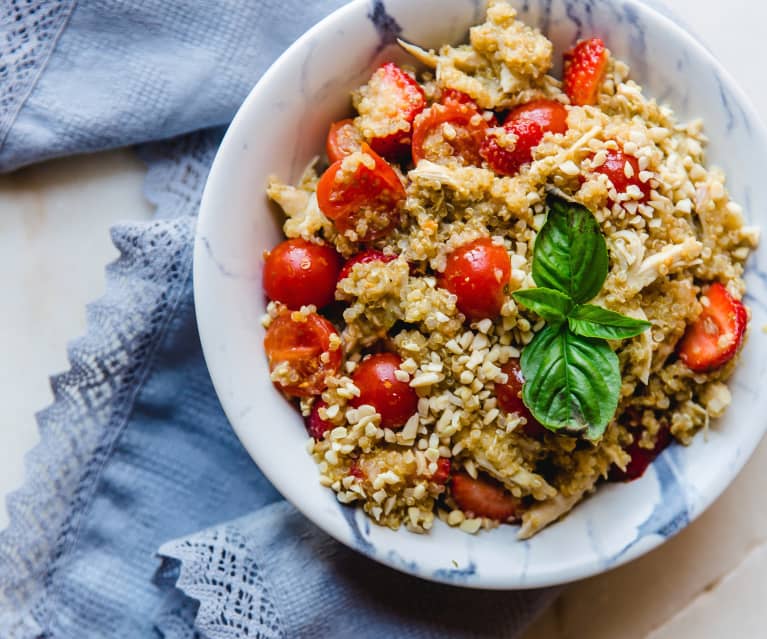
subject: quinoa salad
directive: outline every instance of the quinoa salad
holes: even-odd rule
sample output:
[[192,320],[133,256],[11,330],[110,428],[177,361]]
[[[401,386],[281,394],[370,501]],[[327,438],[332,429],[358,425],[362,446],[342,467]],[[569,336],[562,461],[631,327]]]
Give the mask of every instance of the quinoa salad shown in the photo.
[[319,479],[344,504],[358,505],[379,525],[425,533],[439,519],[470,534],[502,524],[519,525],[519,538],[528,538],[566,514],[603,482],[636,480],[667,445],[686,445],[726,410],[731,399],[727,384],[747,333],[749,313],[744,304],[744,263],[758,241],[758,229],[744,225],[741,207],[729,199],[722,171],[705,166],[703,122],[678,123],[671,109],[646,96],[598,36],[582,40],[565,54],[563,78],[552,77],[553,46],[542,33],[520,22],[509,3],[489,1],[485,23],[472,27],[468,43],[429,51],[400,41],[413,66],[385,62],[351,95],[352,117],[330,124],[326,147],[295,186],[271,178],[267,195],[283,210],[285,240],[264,255],[263,286],[268,299],[264,345],[273,383],[302,412],[308,433],[307,449],[318,465]]

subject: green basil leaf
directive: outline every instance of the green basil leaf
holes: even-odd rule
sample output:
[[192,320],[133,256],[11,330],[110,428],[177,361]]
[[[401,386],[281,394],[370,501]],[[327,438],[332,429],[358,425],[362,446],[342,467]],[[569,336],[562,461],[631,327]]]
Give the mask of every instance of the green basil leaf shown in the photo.
[[598,440],[615,414],[618,402],[621,382],[618,358],[605,341],[574,335],[565,324],[557,326],[548,326],[538,333],[522,352],[521,368],[525,381],[522,396],[524,402],[538,421],[552,431],[563,430],[582,433],[592,441]]
[[573,305],[572,300],[565,294],[553,289],[540,287],[518,290],[511,295],[515,300],[547,321],[553,323],[564,321],[571,310]]
[[595,305],[585,304],[574,307],[568,317],[569,326],[572,332],[585,337],[608,339],[623,339],[633,337],[642,333],[651,326],[650,322],[626,316],[621,314]]
[[536,239],[534,248],[532,276],[538,286],[556,289],[568,295],[577,303],[587,302],[598,294],[606,278],[608,270],[608,254],[605,240],[594,216],[586,207],[550,192],[547,198],[549,210],[548,217]]

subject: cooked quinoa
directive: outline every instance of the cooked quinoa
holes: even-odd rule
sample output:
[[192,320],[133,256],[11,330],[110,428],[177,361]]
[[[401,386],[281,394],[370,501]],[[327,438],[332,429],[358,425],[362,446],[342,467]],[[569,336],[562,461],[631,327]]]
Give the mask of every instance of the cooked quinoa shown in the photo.
[[[335,287],[336,309],[327,312],[338,328],[343,359],[339,371],[327,377],[322,395],[299,398],[304,416],[322,399],[319,417],[332,425],[320,440],[308,439],[307,450],[317,462],[321,484],[334,490],[340,503],[360,505],[377,524],[421,533],[430,530],[436,517],[470,534],[499,522],[461,509],[444,480],[436,481],[441,459],[449,459],[452,471],[493,478],[519,502],[520,538],[529,537],[570,510],[615,469],[625,469],[631,460],[630,447],[653,450],[664,431],[684,445],[726,410],[731,398],[726,383],[738,357],[708,372],[694,372],[676,355],[677,344],[704,309],[706,284],[719,281],[736,301],[745,293],[744,263],[758,240],[758,230],[744,225],[741,207],[729,198],[721,170],[705,167],[705,138],[701,121],[678,123],[671,109],[648,98],[630,77],[627,65],[609,55],[594,105],[572,106],[561,82],[550,75],[554,47],[540,32],[517,21],[509,4],[491,1],[486,22],[471,29],[469,44],[428,52],[406,45],[425,69],[417,78],[430,105],[449,88],[469,96],[479,107],[478,115],[487,121],[509,108],[543,97],[566,105],[566,132],[545,134],[515,175],[501,175],[484,162],[474,167],[433,149],[432,159],[392,164],[406,190],[396,225],[389,229],[373,209],[352,229],[339,229],[319,208],[316,190],[322,161],[314,162],[296,187],[272,179],[267,194],[284,209],[284,235],[331,246],[346,260],[364,249],[375,248],[392,259],[357,263]],[[572,197],[594,213],[609,249],[609,274],[594,304],[652,323],[650,329],[635,337],[609,343],[619,358],[621,378],[618,411],[596,443],[562,430],[531,437],[525,430],[525,416],[500,409],[494,386],[509,381],[501,367],[518,357],[546,322],[514,301],[512,292],[537,286],[531,272],[533,245],[546,217],[546,193],[551,187]],[[508,253],[510,271],[499,315],[471,321],[458,309],[456,295],[439,285],[450,253],[478,238],[488,238]],[[368,353],[383,349],[402,358],[395,377],[417,393],[417,410],[399,429],[381,427],[381,416],[372,405],[351,406],[360,392],[351,377]],[[385,118],[407,134],[411,124],[372,99],[370,85],[353,93],[357,130],[365,141],[379,134]],[[634,184],[621,192],[599,168],[614,150],[635,157],[637,170],[627,162],[625,176],[647,186],[648,197]],[[345,179],[353,181],[357,166],[375,162],[363,148],[345,157]],[[270,301],[265,327],[286,310],[282,303]],[[387,234],[372,241],[360,242],[369,225]],[[278,384],[292,373],[277,365],[271,379]],[[311,304],[291,312],[298,320],[317,311]],[[497,143],[512,150],[517,140],[513,134]],[[448,124],[435,146],[455,134]]]

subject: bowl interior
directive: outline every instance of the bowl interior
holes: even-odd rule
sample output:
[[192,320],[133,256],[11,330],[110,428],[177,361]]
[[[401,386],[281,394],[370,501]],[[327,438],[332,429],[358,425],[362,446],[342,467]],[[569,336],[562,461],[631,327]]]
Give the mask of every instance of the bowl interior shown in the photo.
[[[767,402],[757,383],[767,369],[767,340],[760,328],[767,323],[767,259],[763,247],[749,260],[747,300],[753,313],[750,338],[732,385],[733,403],[727,415],[689,447],[671,446],[641,479],[626,485],[606,485],[568,516],[527,542],[515,541],[516,527],[505,526],[473,537],[437,523],[429,536],[395,532],[372,525],[360,511],[339,505],[331,491],[318,485],[316,466],[305,450],[306,435],[299,414],[272,388],[262,347],[265,301],[261,293],[262,252],[281,240],[279,216],[263,194],[269,174],[293,182],[314,155],[321,151],[329,122],[349,114],[349,91],[363,83],[378,61],[408,59],[391,42],[395,34],[427,47],[465,39],[469,25],[482,21],[484,3],[470,0],[388,0],[385,4],[360,0],[347,5],[306,34],[267,72],[240,109],[217,155],[204,196],[195,248],[195,298],[204,353],[220,400],[240,439],[272,483],[311,520],[341,541],[387,564],[425,578],[484,588],[526,588],[559,583],[591,575],[637,557],[683,527],[713,501],[743,465],[765,431]],[[673,107],[680,120],[703,117],[709,141],[708,161],[725,169],[732,196],[743,205],[749,223],[765,222],[767,192],[759,186],[767,159],[767,139],[761,124],[738,88],[704,49],[673,23],[641,3],[597,0],[586,3],[551,0],[547,2],[513,2],[523,20],[542,29],[555,43],[555,60],[578,38],[600,35],[614,54],[630,64],[633,78],[644,86],[645,93]]]

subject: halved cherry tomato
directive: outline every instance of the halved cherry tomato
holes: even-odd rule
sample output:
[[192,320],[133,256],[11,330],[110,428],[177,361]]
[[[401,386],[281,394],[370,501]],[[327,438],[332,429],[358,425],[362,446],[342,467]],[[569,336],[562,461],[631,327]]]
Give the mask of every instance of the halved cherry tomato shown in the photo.
[[282,374],[277,384],[285,394],[297,397],[309,397],[320,394],[326,387],[326,377],[339,371],[342,360],[341,346],[331,349],[331,336],[338,335],[338,331],[328,320],[315,313],[308,314],[304,321],[297,321],[289,310],[273,319],[266,332],[264,344],[271,372],[279,366]]
[[516,413],[525,418],[526,422],[522,429],[528,437],[541,440],[546,432],[545,428],[536,420],[522,399],[522,391],[524,383],[519,359],[513,358],[501,367],[502,372],[507,374],[508,379],[506,383],[495,383],[495,393],[499,407],[507,413]]
[[331,124],[326,143],[326,152],[330,163],[340,160],[356,151],[360,151],[362,147],[363,137],[355,125],[353,119],[344,119]]
[[440,92],[439,102],[444,105],[456,104],[470,106],[478,111],[480,110],[475,100],[465,93],[452,88],[443,88]]
[[418,397],[414,389],[410,387],[408,383],[398,380],[394,372],[402,365],[402,359],[394,353],[380,353],[369,356],[358,365],[352,376],[352,380],[360,391],[360,395],[351,400],[351,406],[358,407],[364,404],[373,406],[381,416],[381,426],[395,430],[404,426],[407,421],[417,410]]
[[469,514],[478,517],[486,517],[501,522],[509,521],[514,519],[521,502],[509,492],[498,482],[490,477],[481,475],[476,480],[464,472],[458,472],[453,475],[451,482],[451,494],[460,509]]
[[[641,198],[637,201],[643,203],[649,200],[651,192],[651,187],[649,182],[642,182],[639,178],[640,169],[636,157],[629,155],[618,149],[611,149],[606,151],[607,155],[605,162],[601,165],[593,169],[596,172],[606,175],[612,183],[616,191],[620,193],[625,193],[629,186],[633,185],[639,188],[642,194]],[[630,167],[629,171],[630,177],[626,175],[626,167],[627,163]],[[612,200],[610,204],[612,207]]]
[[510,259],[504,246],[494,244],[490,238],[480,238],[456,248],[447,257],[446,268],[440,279],[440,285],[457,296],[457,305],[460,311],[471,320],[493,318],[499,314],[504,301],[504,290],[508,282],[511,270]]
[[[369,135],[370,146],[379,154],[393,160],[407,152],[411,138],[413,119],[426,107],[426,100],[423,88],[407,73],[394,63],[389,62],[384,64],[375,71],[363,91],[365,95],[364,101],[358,105],[363,134]],[[365,129],[366,120],[375,126],[370,127],[376,132],[370,136]]]
[[472,106],[451,101],[446,104],[434,104],[415,118],[412,146],[412,154],[413,162],[416,166],[420,160],[425,159],[439,163],[448,158],[456,158],[466,165],[481,165],[480,148],[485,138],[488,124],[479,112]]
[[743,304],[732,296],[720,282],[714,282],[705,293],[708,302],[697,320],[688,327],[677,348],[680,359],[694,372],[707,372],[723,365],[733,358],[742,343],[748,320],[747,312]]
[[333,301],[336,283],[341,266],[341,258],[334,249],[326,245],[320,245],[298,238],[284,241],[275,247],[265,259],[263,277],[263,285],[267,296],[272,300],[281,302],[291,309],[297,310],[304,305],[313,304],[319,308],[325,306]]
[[381,251],[373,249],[368,249],[354,255],[345,262],[338,276],[339,282],[349,276],[353,267],[358,264],[365,263],[369,263],[379,261],[385,263],[395,260],[397,256],[385,254]]
[[358,241],[371,241],[385,236],[393,229],[399,218],[399,206],[405,198],[405,190],[399,178],[390,165],[367,145],[363,143],[361,152],[353,154],[335,162],[322,174],[317,186],[317,196],[319,208],[330,219],[341,233],[355,231]]
[[522,120],[531,121],[537,123],[543,133],[549,132],[556,133],[564,133],[568,130],[567,119],[567,108],[561,103],[553,100],[545,99],[538,99],[518,106],[513,109],[506,118],[505,123]]
[[633,428],[634,440],[625,450],[630,455],[630,460],[624,471],[615,466],[611,466],[608,478],[612,481],[631,481],[642,476],[648,467],[661,452],[671,443],[672,439],[668,422],[663,422],[656,436],[655,446],[651,449],[640,447],[641,432],[639,429],[641,425],[641,413],[636,410],[629,409],[623,419],[624,422],[628,421],[629,425]]

